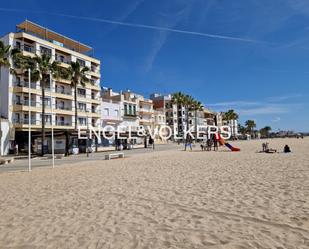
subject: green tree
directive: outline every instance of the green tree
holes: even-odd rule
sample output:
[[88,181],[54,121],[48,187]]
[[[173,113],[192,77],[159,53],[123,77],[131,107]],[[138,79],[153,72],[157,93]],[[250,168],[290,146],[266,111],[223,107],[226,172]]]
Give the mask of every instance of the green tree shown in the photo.
[[245,125],[247,129],[250,133],[251,134],[252,134],[254,129],[256,126],[256,124],[254,120],[247,120],[245,123]]
[[238,132],[243,135],[247,132],[247,131],[246,127],[242,126],[244,125],[238,124]]
[[71,62],[71,64],[68,70],[68,76],[71,82],[71,85],[74,90],[74,94],[75,114],[75,130],[77,130],[78,113],[77,106],[77,90],[78,86],[86,87],[85,86],[85,84],[90,81],[89,80],[87,77],[87,73],[89,70],[89,68],[87,67],[81,67],[80,63],[78,62]]
[[260,132],[261,136],[265,137],[269,137],[269,134],[271,130],[272,130],[270,126],[267,126],[263,127],[261,130],[260,128]]
[[45,95],[46,89],[50,87],[50,79],[51,81],[55,78],[60,78],[64,75],[64,70],[59,66],[59,62],[55,61],[48,55],[44,54],[40,56],[36,55],[35,57],[23,56],[20,52],[13,57],[13,60],[15,65],[15,69],[12,69],[13,73],[17,75],[27,75],[28,68],[32,71],[30,76],[32,82],[40,81],[41,92],[42,100],[42,121],[41,119],[42,125],[41,131],[42,149],[42,157],[44,154],[45,128],[46,121],[45,116],[46,103],[45,99]]
[[194,111],[195,123],[195,131],[196,133],[195,140],[197,143],[197,115],[198,111],[203,111],[204,107],[200,101],[194,100],[191,106],[192,111]]
[[223,120],[229,121],[232,120],[238,120],[239,116],[233,109],[231,109],[229,110],[223,114]]

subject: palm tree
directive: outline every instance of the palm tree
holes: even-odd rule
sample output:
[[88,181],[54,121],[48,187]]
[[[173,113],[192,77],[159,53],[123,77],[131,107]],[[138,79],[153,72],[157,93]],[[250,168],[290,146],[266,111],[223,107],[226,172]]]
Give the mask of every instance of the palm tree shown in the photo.
[[0,70],[2,66],[3,67],[10,67],[10,52],[11,46],[9,45],[5,45],[0,39]]
[[184,105],[186,113],[186,127],[188,131],[190,127],[189,120],[189,113],[192,108],[193,105],[195,100],[194,99],[193,97],[189,95],[185,95],[184,98]]
[[194,112],[195,118],[195,131],[196,133],[195,140],[197,143],[197,113],[198,111],[202,111],[204,107],[203,107],[202,103],[196,100],[194,100],[192,104],[191,108]]
[[80,63],[78,62],[71,62],[70,68],[68,70],[69,77],[71,81],[71,85],[74,89],[74,94],[75,114],[75,130],[77,130],[78,113],[77,106],[77,87],[80,85],[84,87],[85,87],[85,84],[90,81],[89,80],[87,77],[87,73],[89,70],[89,68],[87,67],[81,67]]
[[260,132],[262,136],[268,137],[271,130],[272,130],[270,126],[265,126],[264,128],[260,129]]
[[245,123],[245,124],[247,128],[250,133],[251,135],[253,131],[253,130],[256,126],[256,124],[254,120],[247,120]]
[[44,155],[44,151],[45,131],[45,122],[46,124],[45,115],[45,104],[46,106],[45,97],[45,90],[50,87],[50,81],[54,78],[60,78],[61,76],[62,71],[59,65],[59,62],[55,61],[49,56],[45,54],[41,56],[36,55],[32,60],[35,62],[36,66],[31,75],[31,79],[34,81],[40,81],[41,85],[42,105],[42,130],[41,134],[42,142],[42,156]]
[[236,120],[240,117],[239,116],[233,109],[232,109],[228,110],[228,111],[224,113],[223,118],[224,120],[228,121],[232,120]]
[[9,68],[11,67],[10,59],[12,58],[14,62],[14,58],[21,52],[17,49],[11,49],[11,45],[5,45],[3,41],[0,40],[0,81],[1,79],[1,69],[2,67]]
[[[1,72],[2,68],[9,68],[11,67],[10,58],[11,58],[19,52],[17,49],[11,49],[11,46],[9,45],[5,45],[3,41],[0,40],[0,83],[1,81]],[[2,151],[1,146],[1,141],[2,137],[1,122],[0,123],[0,156]],[[0,104],[1,102],[1,92],[0,94]],[[0,114],[0,120],[1,118],[1,112]]]
[[181,92],[177,92],[173,94],[172,95],[172,104],[174,104],[177,106],[177,110],[178,112],[178,107],[181,106],[183,106],[185,101],[185,95]]
[[238,130],[240,133],[240,134],[244,135],[245,134],[247,130],[246,129],[243,125],[239,124],[238,125]]

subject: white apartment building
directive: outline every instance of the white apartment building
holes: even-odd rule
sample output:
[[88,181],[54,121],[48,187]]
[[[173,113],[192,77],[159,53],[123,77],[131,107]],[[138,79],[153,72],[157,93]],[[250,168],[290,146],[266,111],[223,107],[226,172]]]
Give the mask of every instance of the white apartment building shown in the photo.
[[[16,32],[12,32],[1,38],[4,43],[20,50],[26,56],[32,57],[38,55],[47,54],[54,60],[59,61],[62,68],[68,68],[70,63],[78,61],[83,66],[89,67],[88,77],[90,82],[84,87],[78,86],[77,100],[78,100],[77,106],[74,105],[74,91],[69,80],[61,79],[53,79],[50,87],[46,89],[46,95],[43,101],[41,94],[41,83],[32,81],[29,87],[27,76],[16,76],[12,74],[8,68],[1,68],[1,87],[0,91],[1,105],[1,116],[9,120],[10,128],[14,130],[15,140],[4,146],[9,147],[13,143],[19,144],[19,148],[23,149],[27,140],[28,122],[29,118],[31,119],[32,141],[36,138],[40,137],[41,128],[42,102],[45,101],[46,105],[46,135],[49,136],[52,125],[55,130],[55,134],[62,135],[67,132],[76,136],[75,125],[75,107],[78,111],[78,126],[85,127],[90,124],[94,127],[99,126],[101,115],[100,84],[100,61],[90,56],[92,48],[79,42],[69,38],[29,21],[25,21],[16,27]],[[31,107],[28,106],[29,93],[30,91]],[[31,117],[28,113],[30,107],[31,113]]]
[[174,135],[174,131],[177,135],[178,133],[178,117],[177,106],[178,105],[172,104],[172,96],[170,95],[163,95],[155,93],[156,94],[151,94],[150,98],[153,102],[154,110],[156,111],[163,112],[165,115],[165,124],[169,126],[172,130]]

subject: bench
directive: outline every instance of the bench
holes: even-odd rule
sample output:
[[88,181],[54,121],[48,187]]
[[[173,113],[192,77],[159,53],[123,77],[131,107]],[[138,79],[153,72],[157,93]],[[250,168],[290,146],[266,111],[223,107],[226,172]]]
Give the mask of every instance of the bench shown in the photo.
[[115,158],[124,158],[124,153],[111,153],[113,154],[109,154],[105,155],[105,160],[109,160]]
[[[64,156],[64,154],[54,154],[54,158],[57,159],[62,159]],[[47,159],[52,159],[52,154],[48,154],[46,155]]]
[[2,165],[14,162],[14,158],[0,158],[0,165],[1,165],[4,164]]

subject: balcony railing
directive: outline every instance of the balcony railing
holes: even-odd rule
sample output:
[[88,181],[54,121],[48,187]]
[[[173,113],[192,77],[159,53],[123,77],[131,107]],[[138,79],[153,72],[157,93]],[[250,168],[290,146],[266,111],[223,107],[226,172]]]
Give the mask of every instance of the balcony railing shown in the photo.
[[[29,83],[25,81],[21,81],[19,82],[15,82],[14,85],[18,87],[27,87],[27,88],[29,87]],[[32,82],[31,81],[30,87],[33,89],[37,89],[37,84]]]
[[[29,101],[27,100],[20,100],[18,101],[14,101],[14,104],[17,105],[22,105],[27,106],[29,105]],[[32,100],[31,99],[30,104],[32,107],[36,107],[37,106],[36,101]]]
[[[13,120],[14,123],[17,124],[29,124],[29,119],[17,119]],[[37,123],[35,119],[31,119],[30,121],[32,125],[36,125]]]
[[64,121],[58,121],[57,120],[56,125],[61,126],[72,126],[72,122]]
[[72,92],[68,92],[65,90],[61,88],[56,88],[55,91],[57,93],[67,95],[72,95]]
[[56,109],[61,110],[65,110],[72,111],[72,107],[57,105],[56,104]]

